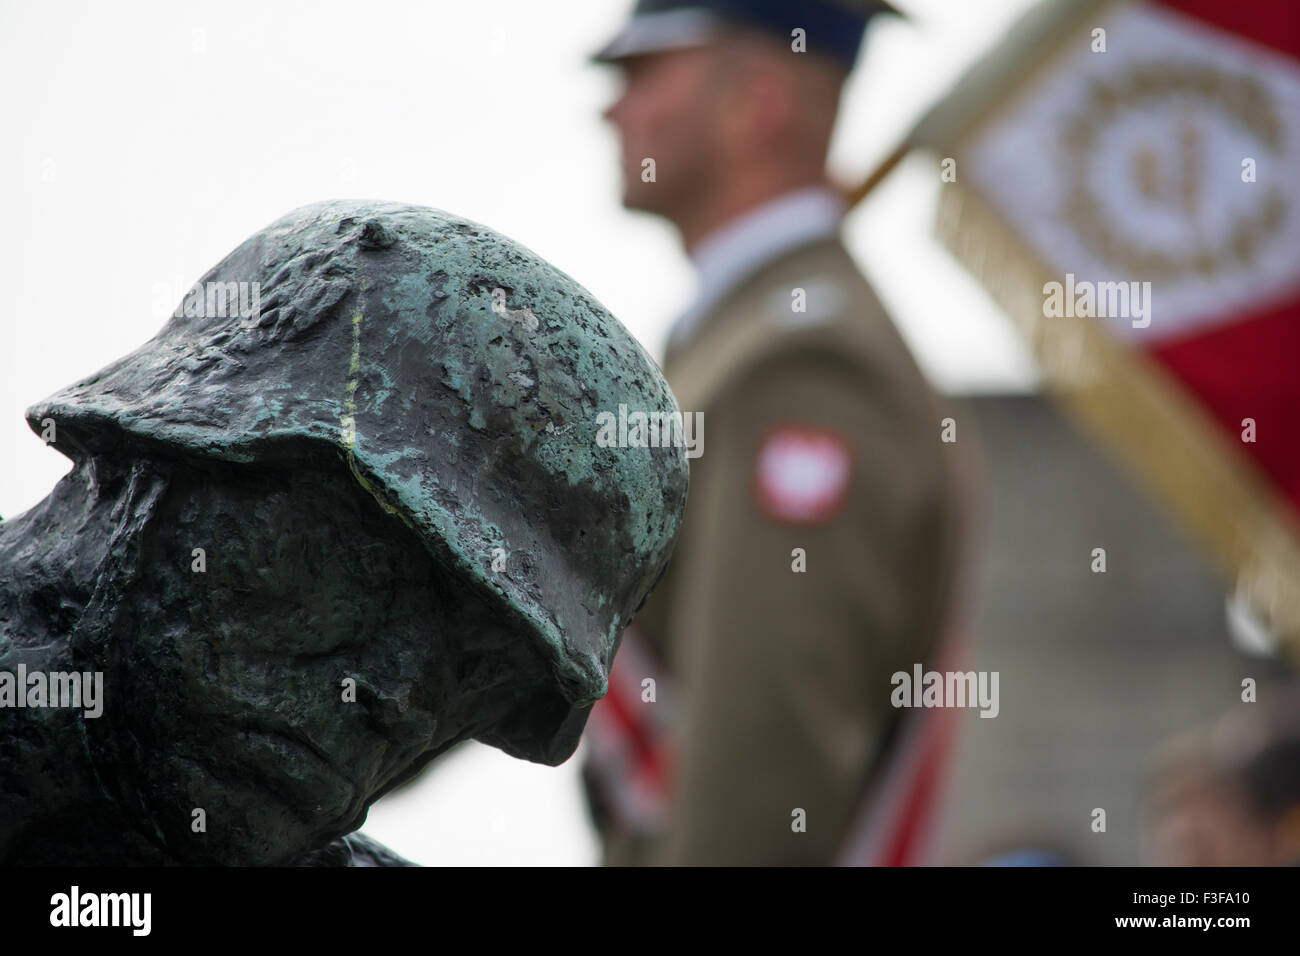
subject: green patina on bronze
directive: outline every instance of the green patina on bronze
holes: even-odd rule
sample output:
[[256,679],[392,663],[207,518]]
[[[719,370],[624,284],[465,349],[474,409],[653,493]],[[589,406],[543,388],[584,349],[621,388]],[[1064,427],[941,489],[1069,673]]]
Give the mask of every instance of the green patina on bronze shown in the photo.
[[[523,617],[549,662],[558,689],[577,713],[603,695],[617,638],[666,565],[685,499],[688,468],[681,448],[605,448],[596,444],[596,415],[623,405],[648,412],[676,413],[677,406],[657,368],[630,334],[576,282],[528,250],[480,225],[437,210],[386,202],[334,201],[299,208],[250,238],[202,278],[201,289],[212,283],[260,281],[260,309],[255,315],[176,317],[139,350],[28,410],[33,429],[46,417],[58,421],[58,448],[71,455],[104,453],[123,443],[139,451],[227,461],[293,464],[328,448],[365,491],[418,534],[434,558]],[[508,731],[487,742],[532,759],[562,760],[576,744],[581,719],[540,756]],[[492,570],[496,548],[506,551],[504,570]]]

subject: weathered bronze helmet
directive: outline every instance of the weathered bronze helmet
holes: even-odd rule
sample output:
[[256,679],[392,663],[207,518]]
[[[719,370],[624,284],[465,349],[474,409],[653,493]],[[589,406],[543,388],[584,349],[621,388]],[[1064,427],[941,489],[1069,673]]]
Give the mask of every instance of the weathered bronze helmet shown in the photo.
[[294,464],[318,460],[351,472],[360,487],[417,534],[434,557],[472,586],[492,593],[535,639],[555,678],[542,732],[538,726],[506,728],[486,741],[524,758],[557,763],[573,752],[590,704],[603,695],[617,638],[665,568],[685,501],[688,465],[680,447],[617,448],[598,445],[596,415],[623,405],[648,412],[677,413],[676,402],[656,366],[627,331],[576,282],[518,244],[480,225],[433,209],[384,202],[336,201],[301,207],[251,237],[202,278],[158,335],[133,353],[27,410],[37,432],[46,418],[57,422],[57,447],[70,456],[132,453]]

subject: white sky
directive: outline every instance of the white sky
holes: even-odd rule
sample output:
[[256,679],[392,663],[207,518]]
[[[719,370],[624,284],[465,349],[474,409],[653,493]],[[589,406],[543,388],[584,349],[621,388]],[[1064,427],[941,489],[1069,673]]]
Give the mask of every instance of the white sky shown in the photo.
[[[296,206],[329,198],[378,198],[436,206],[479,221],[524,243],[584,284],[657,355],[671,317],[690,299],[693,277],[667,226],[619,208],[615,140],[598,115],[616,90],[614,75],[584,60],[618,26],[631,3],[618,0],[368,0],[205,0],[99,3],[82,0],[0,0],[0,212],[0,439],[0,515],[13,516],[40,501],[69,466],[65,458],[42,444],[22,420],[25,407],[130,351],[153,335],[189,285],[249,235]],[[1021,389],[1035,381],[1026,352],[994,304],[930,237],[938,178],[932,157],[911,158],[849,221],[850,244],[933,381],[951,392]],[[557,769],[534,767],[476,745],[451,755],[417,785],[376,805],[365,830],[421,863],[593,862],[596,852],[577,798],[575,761]],[[1030,0],[896,0],[914,19],[878,22],[847,99],[831,165],[847,180],[859,178]]]

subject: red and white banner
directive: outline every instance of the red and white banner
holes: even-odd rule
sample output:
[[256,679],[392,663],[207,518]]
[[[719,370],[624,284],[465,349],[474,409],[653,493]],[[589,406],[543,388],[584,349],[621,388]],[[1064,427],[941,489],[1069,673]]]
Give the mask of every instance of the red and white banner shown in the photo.
[[1282,0],[1154,0],[1097,4],[1060,0],[1036,10],[919,128],[913,145],[929,145],[955,162],[955,180],[942,186],[939,233],[994,293],[1026,333],[1052,386],[1089,427],[1104,437],[1205,545],[1229,581],[1294,651],[1300,648],[1300,259],[1300,5]]

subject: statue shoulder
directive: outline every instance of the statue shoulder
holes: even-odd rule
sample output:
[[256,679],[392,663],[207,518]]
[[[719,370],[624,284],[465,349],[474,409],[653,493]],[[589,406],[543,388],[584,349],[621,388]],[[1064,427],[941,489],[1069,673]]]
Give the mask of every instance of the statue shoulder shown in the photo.
[[298,867],[413,867],[418,865],[405,859],[373,839],[357,831],[336,840],[324,847],[297,858],[292,865]]

